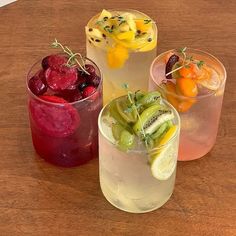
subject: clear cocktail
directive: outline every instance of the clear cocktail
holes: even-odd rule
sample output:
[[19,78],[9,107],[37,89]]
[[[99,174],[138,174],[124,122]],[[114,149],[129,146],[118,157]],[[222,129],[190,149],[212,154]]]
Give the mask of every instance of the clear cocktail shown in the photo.
[[220,61],[213,56],[203,51],[183,48],[179,50],[171,50],[160,55],[156,58],[152,64],[150,72],[151,73],[149,87],[150,90],[158,90],[176,109],[180,113],[181,121],[180,144],[178,160],[191,160],[199,158],[203,156],[211,150],[214,144],[216,139],[220,116],[226,78],[226,72],[224,67]]
[[149,67],[156,55],[157,33],[156,23],[146,15],[140,12],[133,10],[113,10],[109,11],[103,10],[101,13],[93,17],[88,23],[86,27],[86,43],[87,57],[91,58],[98,66],[102,71],[104,80],[103,84],[104,88],[104,102],[106,103],[112,99],[119,96],[124,95],[124,91],[122,87],[122,83],[128,83],[133,92],[140,89],[147,91],[148,87]]
[[135,213],[139,213],[151,211],[160,207],[169,199],[173,191],[175,181],[177,157],[178,153],[178,143],[180,124],[178,113],[171,105],[160,98],[160,94],[155,92],[147,94],[141,93],[129,94],[130,97],[125,96],[117,98],[104,107],[99,116],[99,163],[100,185],[105,198],[113,205],[118,208],[125,211]]

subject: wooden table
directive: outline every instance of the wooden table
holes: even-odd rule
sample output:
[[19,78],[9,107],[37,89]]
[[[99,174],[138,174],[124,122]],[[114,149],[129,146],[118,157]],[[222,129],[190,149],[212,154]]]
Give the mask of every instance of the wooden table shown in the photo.
[[[1,96],[0,105],[1,109],[0,118],[0,235],[135,235],[205,235],[223,236],[236,235],[236,166],[235,162],[236,152],[235,138],[236,130],[235,120],[236,116],[236,68],[235,64],[236,44],[236,1],[207,0],[191,1],[186,0],[148,1],[122,0],[118,1],[70,0],[49,0],[45,1],[20,0],[0,9],[0,92]],[[146,13],[157,21],[159,32],[159,41],[158,54],[168,49],[189,46],[206,50],[220,58],[226,67],[228,75],[220,125],[216,143],[212,151],[203,158],[196,161],[178,163],[177,179],[174,193],[170,200],[160,209],[146,214],[129,214],[116,209],[107,202],[100,191],[98,176],[98,158],[81,167],[69,169],[58,168],[46,163],[35,154],[31,140],[26,103],[26,92],[25,79],[30,66],[38,59],[52,52],[48,45],[56,37],[76,51],[85,52],[85,40],[84,27],[87,21],[103,8],[134,8]]]

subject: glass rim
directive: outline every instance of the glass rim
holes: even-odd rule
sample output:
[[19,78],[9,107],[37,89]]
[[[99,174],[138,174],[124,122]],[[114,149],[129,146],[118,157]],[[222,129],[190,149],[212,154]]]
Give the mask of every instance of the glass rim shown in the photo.
[[[132,149],[127,151],[127,153],[131,152],[140,153],[151,154],[166,147],[178,136],[179,136],[181,126],[181,122],[179,114],[173,105],[172,105],[166,100],[162,98],[162,101],[175,112],[174,113],[175,118],[177,118],[177,129],[174,135],[168,141],[168,142],[163,145],[153,148],[149,150],[145,149],[146,150],[140,150]],[[101,126],[101,119],[104,111],[111,103],[112,102],[123,97],[125,97],[128,95],[124,95],[116,98],[112,100],[103,107],[100,112],[98,118],[98,130],[107,141],[111,144],[115,146],[117,146],[116,144],[112,142],[110,138],[106,135]]]
[[[127,8],[114,8],[110,9],[110,8],[106,10],[112,12],[118,11],[125,12],[130,12],[128,11],[133,12],[140,13],[140,14],[145,16],[146,17],[151,19],[153,24],[154,24],[157,30],[157,26],[156,21],[155,21],[148,15],[147,14],[135,9]],[[101,14],[101,10],[100,12],[92,16],[87,23],[86,26],[90,25],[89,24],[95,17],[100,15]]]
[[[31,67],[28,73],[27,72],[26,80],[26,84],[27,90],[30,95],[31,96],[35,99],[41,102],[43,102],[49,104],[58,106],[62,106],[66,104],[74,105],[77,104],[81,103],[88,100],[92,97],[95,93],[94,93],[87,97],[77,101],[64,103],[58,103],[47,101],[42,99],[38,96],[33,93],[30,89],[28,85],[28,82],[30,78],[30,74],[35,66],[41,62],[43,58],[34,63]],[[100,75],[100,80],[99,84],[96,88],[96,92],[99,91],[102,86],[103,82],[103,76],[101,71],[97,65],[94,61],[86,57],[83,57],[83,59],[87,60],[94,64],[98,70]],[[57,54],[52,54],[55,55],[67,55],[64,53],[55,53]]]
[[198,95],[196,97],[192,97],[181,95],[176,94],[168,91],[158,84],[157,83],[153,74],[153,68],[154,66],[161,57],[163,57],[163,55],[170,53],[174,51],[177,51],[177,49],[172,49],[164,52],[158,55],[153,61],[150,67],[149,73],[150,73],[151,80],[155,83],[156,86],[167,94],[169,94],[172,96],[182,99],[201,99],[209,97],[215,95],[218,91],[220,89],[224,86],[226,82],[227,74],[225,67],[221,61],[218,58],[211,54],[205,51],[198,49],[190,48],[188,48],[185,50],[189,51],[203,54],[216,61],[219,65],[223,71],[223,79],[218,89],[208,94]]
[[[121,9],[123,8],[115,8],[113,9],[106,9],[111,12],[117,11],[128,12],[135,12],[140,14],[152,20],[153,28],[154,32],[155,30],[155,34],[156,42],[158,39],[158,32],[159,34],[156,21],[154,20],[146,14],[140,11],[134,9],[126,8]],[[89,26],[92,21],[101,14],[101,10],[100,12],[92,16],[87,23],[86,26]],[[137,50],[132,50],[132,53],[138,53],[139,51],[140,50],[135,51]],[[87,40],[87,34],[85,34],[86,38]],[[157,42],[156,44],[156,45],[154,49],[157,47]]]

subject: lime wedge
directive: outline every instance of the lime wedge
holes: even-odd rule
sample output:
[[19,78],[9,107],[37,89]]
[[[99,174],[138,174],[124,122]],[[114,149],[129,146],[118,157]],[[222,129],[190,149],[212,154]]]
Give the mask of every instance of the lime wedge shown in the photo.
[[[176,148],[174,144],[170,143],[155,154],[152,154],[151,167],[151,171],[153,176],[159,180],[167,180],[173,173],[175,169],[177,160],[177,153],[178,155]],[[177,125],[173,125],[167,132],[164,136],[160,141],[160,145],[165,145],[174,135],[177,129]]]

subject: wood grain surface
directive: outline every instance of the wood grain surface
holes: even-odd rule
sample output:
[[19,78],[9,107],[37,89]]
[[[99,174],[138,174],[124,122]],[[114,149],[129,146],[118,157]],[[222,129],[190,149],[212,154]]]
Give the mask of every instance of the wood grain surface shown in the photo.
[[[236,235],[236,136],[236,68],[235,64],[236,46],[236,1],[204,0],[193,1],[183,0],[148,1],[128,0],[112,0],[108,1],[100,0],[21,0],[0,9],[0,153],[0,235],[129,235],[159,235],[168,236],[197,235],[230,236]],[[69,169],[58,168],[46,163],[35,154],[31,140],[26,103],[27,96],[25,82],[26,74],[33,63],[40,58],[53,52],[48,45],[56,37],[76,51],[85,52],[85,41],[84,26],[89,19],[104,8],[133,8],[144,12],[157,21],[159,32],[159,40],[158,53],[166,50],[183,46],[189,46],[205,50],[215,55],[224,63],[228,74],[220,125],[216,143],[212,151],[198,161],[178,163],[177,178],[174,194],[168,202],[161,208],[153,212],[144,214],[129,214],[116,209],[106,201],[100,190],[98,175],[98,160],[96,159],[83,166]]]

